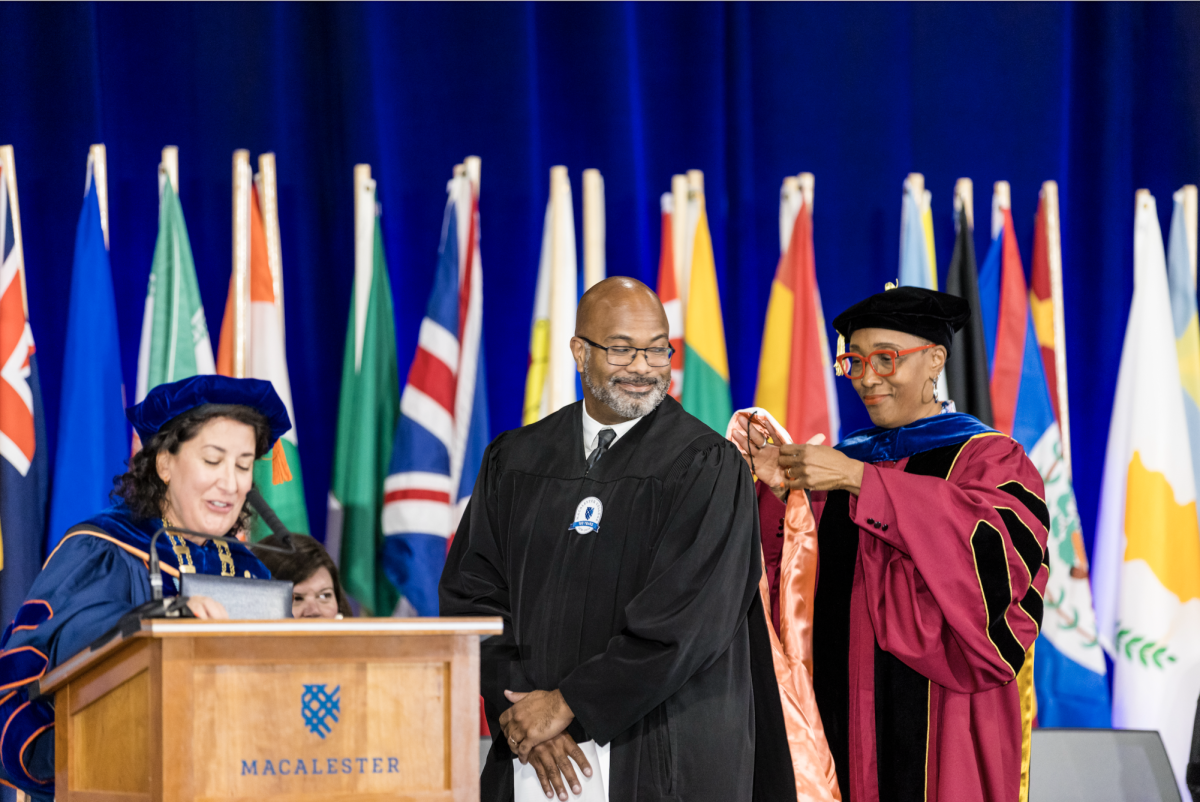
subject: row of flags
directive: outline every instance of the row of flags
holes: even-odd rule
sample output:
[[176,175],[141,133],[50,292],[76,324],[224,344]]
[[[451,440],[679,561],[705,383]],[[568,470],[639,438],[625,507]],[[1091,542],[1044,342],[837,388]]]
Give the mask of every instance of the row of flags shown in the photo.
[[[178,151],[165,147],[159,167],[159,224],[146,295],[134,392],[130,398],[123,384],[108,236],[109,226],[106,149],[100,143],[89,148],[83,204],[77,227],[69,298],[53,494],[48,494],[46,439],[32,335],[24,295],[24,271],[14,153],[10,145],[0,148],[0,241],[4,246],[0,307],[0,513],[0,619],[10,621],[39,568],[41,555],[53,549],[69,527],[109,506],[114,477],[124,472],[129,456],[141,447],[134,434],[132,441],[124,416],[125,403],[141,401],[154,386],[199,374],[218,373],[271,380],[292,413],[283,331],[282,287],[273,154],[260,157],[260,174],[251,182],[247,152],[238,150],[234,158],[234,224],[235,262],[218,360],[214,360],[186,225],[178,194]],[[292,532],[309,532],[294,427],[282,443],[294,480],[283,484],[272,482],[270,462],[256,463],[255,476],[263,493]],[[256,526],[253,539],[266,535],[265,527]]]
[[[1158,729],[1181,777],[1192,720],[1184,700],[1200,694],[1200,517],[1195,509],[1200,460],[1200,328],[1196,307],[1196,190],[1177,192],[1168,247],[1164,247],[1153,197],[1143,191],[1136,197],[1135,288],[1113,413],[1096,545],[1095,606],[1071,477],[1057,186],[1048,181],[1039,193],[1029,282],[1018,247],[1009,186],[998,181],[992,194],[991,244],[981,266],[973,251],[974,205],[970,180],[961,179],[954,191],[955,242],[945,289],[966,298],[977,313],[957,338],[945,379],[958,405],[1020,441],[1043,476],[1051,517],[1045,618],[1034,661],[1039,723],[1045,726],[1124,726]],[[341,386],[326,545],[340,562],[346,588],[368,614],[437,614],[436,580],[489,441],[482,335],[483,287],[479,206],[481,163],[474,156],[455,168],[449,182],[433,284],[406,383],[400,387],[392,305],[375,183],[366,164],[355,168],[355,271]],[[36,571],[41,548],[14,547],[14,538],[44,532],[48,505],[51,537],[105,506],[113,477],[134,449],[125,428],[108,239],[105,151],[99,144],[89,154],[73,269],[54,497],[47,501],[47,458],[33,337],[28,320],[13,149],[0,147],[0,568],[0,614],[9,619]],[[290,410],[274,157],[263,153],[254,176],[246,150],[234,154],[234,266],[215,360],[208,333],[178,191],[177,153],[167,148],[159,171],[160,220],[143,321],[135,400],[159,383],[210,371],[272,380]],[[780,197],[780,256],[768,304],[756,401],[803,439],[839,440],[840,418],[815,266],[814,177],[805,173],[784,179]],[[700,171],[675,176],[660,200],[662,237],[658,283],[675,347],[670,393],[715,429],[727,422],[732,405],[716,268]],[[603,277],[603,179],[591,171],[584,176],[583,272],[577,257],[571,184],[565,167],[551,169],[537,284],[523,422],[533,422],[580,397],[575,366],[567,348],[580,292]],[[903,182],[900,282],[936,288],[930,193],[915,173]],[[292,531],[309,531],[295,433],[281,444],[295,478],[278,484],[256,465],[256,480]],[[1115,665],[1110,705],[1104,651]]]
[[1134,243],[1134,292],[1121,356],[1104,468],[1094,559],[1098,637],[1113,661],[1113,724],[1120,727],[1157,730],[1161,734],[1182,794],[1186,794],[1185,773],[1192,733],[1194,701],[1200,693],[1200,524],[1197,517],[1197,392],[1200,375],[1200,342],[1195,301],[1197,208],[1195,187],[1186,187],[1175,195],[1168,250],[1164,245],[1154,196],[1140,189],[1135,198]]

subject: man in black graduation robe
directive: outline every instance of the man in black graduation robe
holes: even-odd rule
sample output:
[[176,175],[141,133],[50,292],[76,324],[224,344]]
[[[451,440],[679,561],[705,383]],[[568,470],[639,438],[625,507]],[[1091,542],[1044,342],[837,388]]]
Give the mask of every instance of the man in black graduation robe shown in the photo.
[[[441,581],[440,602],[443,616],[503,616],[506,631],[481,646],[481,691],[494,742],[482,774],[482,799],[507,800],[513,797],[513,752],[551,766],[570,748],[589,739],[611,746],[609,802],[682,799],[736,802],[753,798],[755,722],[751,669],[750,605],[756,600],[760,565],[756,502],[749,471],[735,447],[665,394],[670,373],[666,317],[656,296],[640,282],[615,277],[592,288],[581,301],[572,345],[584,382],[585,401],[565,407],[537,423],[499,435],[487,449],[472,498],[452,544]],[[604,449],[612,434],[585,439],[585,428],[611,428],[617,439]],[[514,704],[504,691],[533,692]],[[634,348],[632,365],[617,365]]]

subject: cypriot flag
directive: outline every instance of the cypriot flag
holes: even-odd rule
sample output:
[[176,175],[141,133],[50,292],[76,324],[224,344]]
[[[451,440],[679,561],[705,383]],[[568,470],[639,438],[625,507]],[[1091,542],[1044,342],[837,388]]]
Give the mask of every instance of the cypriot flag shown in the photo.
[[535,422],[577,400],[577,371],[569,343],[575,331],[575,315],[578,302],[578,275],[572,195],[566,167],[551,167],[550,200],[547,207],[538,273],[523,417],[523,425]]
[[[229,293],[218,346],[217,371],[221,375],[270,381],[285,406],[293,425],[280,441],[292,479],[276,481],[274,460],[259,460],[254,465],[255,484],[289,531],[306,534],[310,531],[304,495],[285,346],[281,254],[277,204],[275,159],[272,153],[259,156],[259,172],[252,185],[248,150],[234,152],[233,176],[234,190],[233,228],[234,260]],[[259,540],[271,533],[262,520],[256,518],[251,539]]]
[[1095,555],[1094,589],[1100,642],[1114,660],[1113,723],[1116,727],[1160,731],[1182,793],[1193,723],[1194,701],[1200,693],[1200,528],[1196,513],[1196,495],[1177,355],[1163,242],[1154,199],[1147,190],[1137,192],[1134,239],[1134,292],[1119,369],[1103,480]]

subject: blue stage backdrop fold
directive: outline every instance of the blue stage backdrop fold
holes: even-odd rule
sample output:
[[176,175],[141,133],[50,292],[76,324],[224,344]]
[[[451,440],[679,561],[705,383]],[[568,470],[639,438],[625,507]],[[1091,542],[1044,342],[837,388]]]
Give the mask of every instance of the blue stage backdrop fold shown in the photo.
[[[1200,6],[1184,4],[695,4],[685,3],[457,4],[40,4],[0,3],[0,85],[5,86],[0,141],[17,149],[30,303],[53,455],[59,438],[74,232],[86,147],[102,140],[108,147],[111,258],[124,385],[132,388],[143,304],[156,233],[157,165],[163,145],[180,146],[180,183],[209,330],[219,330],[231,265],[231,157],[236,147],[276,153],[289,361],[313,533],[322,537],[353,261],[352,165],[369,162],[378,181],[395,303],[400,374],[406,375],[433,282],[446,180],[465,155],[481,155],[488,409],[494,434],[519,424],[537,260],[551,165],[567,164],[578,192],[582,169],[599,167],[607,184],[607,269],[653,283],[658,261],[658,198],[675,172],[703,169],[726,327],[734,404],[752,403],[764,314],[778,254],[778,190],[784,174],[815,173],[814,239],[826,319],[898,275],[901,184],[908,171],[924,172],[931,193],[942,281],[955,240],[950,193],[960,175],[976,181],[976,253],[986,253],[991,182],[1009,180],[1020,247],[1029,254],[1038,188],[1046,178],[1060,182],[1075,481],[1086,540],[1091,540],[1121,337],[1132,291],[1133,191],[1147,186],[1163,201],[1182,183],[1200,181]],[[839,388],[846,432],[868,422],[847,382]]]

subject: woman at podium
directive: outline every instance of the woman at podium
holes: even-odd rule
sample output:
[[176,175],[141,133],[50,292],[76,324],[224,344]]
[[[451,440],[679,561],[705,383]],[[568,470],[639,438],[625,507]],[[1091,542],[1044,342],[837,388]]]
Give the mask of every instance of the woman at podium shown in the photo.
[[[232,535],[248,524],[247,495],[252,486],[254,461],[273,450],[274,476],[290,478],[282,448],[271,448],[291,426],[287,409],[269,382],[211,375],[194,377],[154,388],[141,403],[125,411],[144,447],[131,458],[128,471],[115,479],[114,505],[68,530],[48,558],[27,599],[0,639],[0,780],[28,792],[36,801],[54,799],[54,710],[51,698],[37,696],[37,680],[114,627],[125,614],[152,599],[147,567],[151,537],[162,527],[175,527],[212,535]],[[244,546],[187,535],[163,534],[156,543],[165,596],[177,595],[180,574],[200,573],[269,579],[265,566]],[[198,618],[226,618],[225,609],[214,599],[192,596],[186,606]]]

